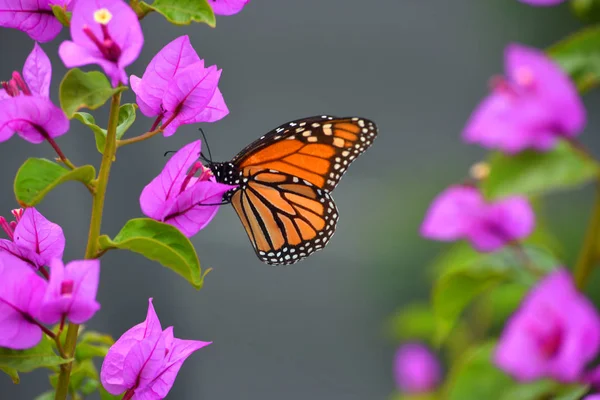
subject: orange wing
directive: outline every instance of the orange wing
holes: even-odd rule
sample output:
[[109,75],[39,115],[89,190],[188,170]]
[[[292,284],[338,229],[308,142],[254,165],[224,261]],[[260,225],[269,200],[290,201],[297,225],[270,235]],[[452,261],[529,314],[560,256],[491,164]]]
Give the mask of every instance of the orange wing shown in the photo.
[[248,182],[233,194],[231,202],[239,217],[259,258],[264,262],[274,265],[281,264],[292,264],[325,247],[334,232],[338,218],[338,212],[333,200],[327,192],[309,183],[292,176],[275,171],[263,171],[249,177]]
[[377,128],[373,122],[363,118],[354,117],[340,118],[322,116],[308,118],[291,122],[283,125],[270,132],[253,143],[240,152],[232,162],[248,177],[264,170],[278,171],[308,182],[321,189],[332,191],[337,185],[350,164],[360,155],[370,147],[377,134]]

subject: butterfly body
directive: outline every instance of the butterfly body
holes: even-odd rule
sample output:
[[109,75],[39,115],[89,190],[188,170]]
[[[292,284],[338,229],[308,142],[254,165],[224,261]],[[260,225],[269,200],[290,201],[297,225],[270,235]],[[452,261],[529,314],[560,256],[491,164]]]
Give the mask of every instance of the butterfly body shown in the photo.
[[334,232],[339,215],[335,204],[330,195],[351,163],[371,145],[377,134],[377,128],[372,121],[357,117],[339,118],[328,116],[317,116],[294,121],[282,125],[250,144],[229,162],[209,164],[217,182],[239,186],[223,195],[223,202],[231,202],[239,217],[259,258],[269,264],[292,264],[325,247]]

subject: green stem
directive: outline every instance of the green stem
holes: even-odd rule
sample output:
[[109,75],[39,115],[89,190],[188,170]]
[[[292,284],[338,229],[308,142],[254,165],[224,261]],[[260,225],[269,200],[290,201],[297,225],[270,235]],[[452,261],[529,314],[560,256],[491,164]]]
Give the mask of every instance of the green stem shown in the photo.
[[588,226],[583,246],[580,252],[574,271],[575,283],[580,290],[584,288],[598,259],[597,247],[600,242],[600,178],[596,183],[596,192],[591,216],[589,220]]
[[[85,259],[92,259],[97,257],[99,248],[98,239],[100,232],[106,191],[113,159],[117,150],[116,141],[116,131],[118,123],[119,109],[121,98],[121,93],[117,93],[112,98],[108,123],[106,143],[97,180],[97,184],[93,199],[92,209],[88,239],[85,255]],[[68,394],[70,375],[72,367],[72,363],[62,364],[56,391],[55,400],[66,400]],[[74,354],[78,335],[79,325],[70,323],[68,327],[64,350],[67,357],[72,358]]]

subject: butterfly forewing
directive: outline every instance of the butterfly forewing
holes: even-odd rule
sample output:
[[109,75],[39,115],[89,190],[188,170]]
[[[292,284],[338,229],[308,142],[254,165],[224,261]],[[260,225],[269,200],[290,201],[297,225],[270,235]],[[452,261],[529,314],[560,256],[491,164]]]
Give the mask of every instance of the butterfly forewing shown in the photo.
[[282,125],[248,146],[237,155],[232,162],[240,169],[246,178],[264,170],[274,170],[304,180],[321,189],[332,192],[349,166],[356,158],[370,147],[377,134],[377,128],[373,122],[363,118],[353,117],[341,118],[326,116],[317,116],[294,121]]
[[259,258],[269,264],[292,264],[323,248],[334,233],[338,217],[337,209],[329,193],[300,178],[273,170],[263,170],[249,177],[245,189],[236,191],[231,198],[231,202],[239,217]]

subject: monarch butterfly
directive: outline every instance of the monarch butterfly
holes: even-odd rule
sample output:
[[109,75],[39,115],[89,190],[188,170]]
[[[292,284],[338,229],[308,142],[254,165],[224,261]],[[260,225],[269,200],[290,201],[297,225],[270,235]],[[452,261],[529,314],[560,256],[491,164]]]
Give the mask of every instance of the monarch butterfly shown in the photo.
[[245,229],[257,255],[261,261],[273,265],[295,263],[324,247],[333,235],[338,218],[338,211],[330,193],[337,185],[350,164],[360,155],[370,147],[377,134],[377,127],[373,122],[363,118],[354,117],[340,118],[328,116],[315,116],[286,123],[271,131],[246,147],[229,162],[216,163],[211,161],[209,166],[217,182],[239,186],[223,195],[223,202],[232,204]]

